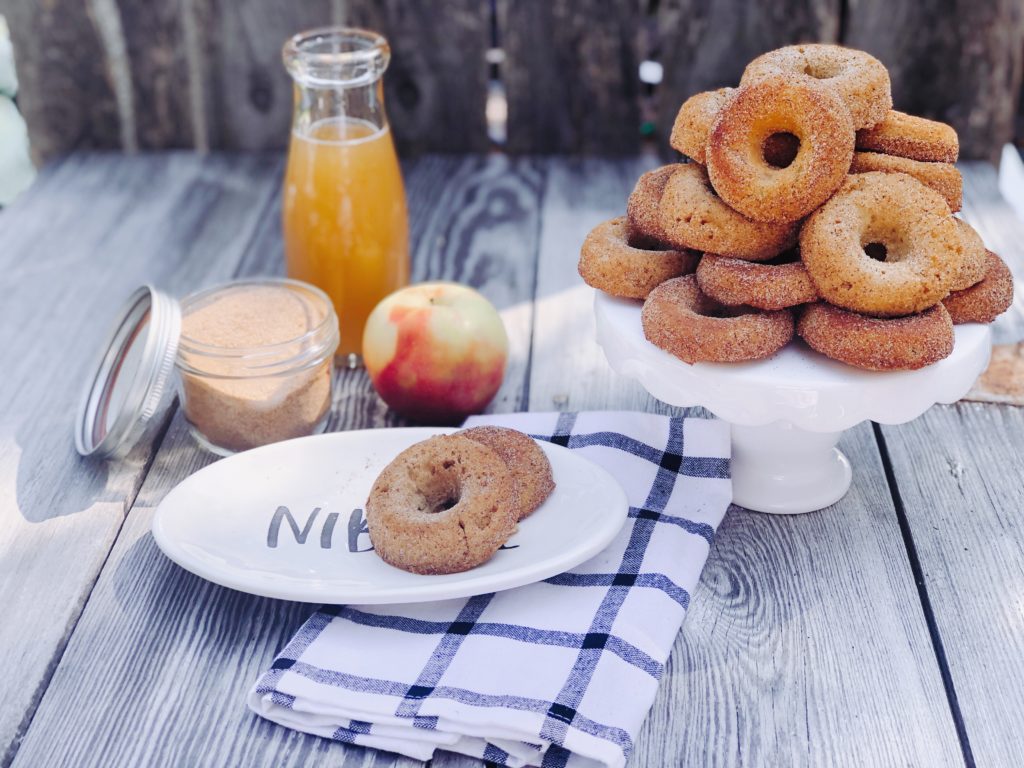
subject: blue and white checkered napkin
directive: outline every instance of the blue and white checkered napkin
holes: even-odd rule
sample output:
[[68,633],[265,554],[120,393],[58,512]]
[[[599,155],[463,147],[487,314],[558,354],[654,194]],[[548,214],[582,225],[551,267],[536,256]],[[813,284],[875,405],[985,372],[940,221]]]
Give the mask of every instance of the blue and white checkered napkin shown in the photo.
[[309,619],[249,694],[249,706],[258,714],[289,727],[337,740],[388,750],[426,761],[438,747],[511,766],[623,766],[654,698],[658,683],[718,526],[731,499],[728,426],[720,421],[636,413],[590,412],[575,414],[515,414],[474,418],[471,422],[509,426],[578,451],[615,475],[631,503],[629,522],[608,549],[573,570],[540,583],[493,594],[433,603],[371,607],[324,607]]

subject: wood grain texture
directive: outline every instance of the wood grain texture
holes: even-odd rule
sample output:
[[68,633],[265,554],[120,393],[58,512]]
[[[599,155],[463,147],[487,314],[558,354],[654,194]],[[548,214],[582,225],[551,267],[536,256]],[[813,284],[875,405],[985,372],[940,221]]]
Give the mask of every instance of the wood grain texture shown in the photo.
[[975,762],[979,766],[1002,766],[1020,749],[1020,714],[1024,708],[1024,534],[1020,523],[1024,494],[1020,479],[1024,471],[1024,411],[1014,407],[963,403],[949,407],[937,406],[910,424],[882,428],[921,569]]
[[[311,606],[256,598],[209,584],[172,565],[156,548],[149,533],[152,510],[176,483],[211,460],[195,447],[179,412],[171,426],[18,753],[14,766],[37,766],[55,758],[74,766],[196,765],[296,766],[320,763],[349,766],[408,766],[413,762],[296,733],[259,719],[243,707],[246,692],[312,610]],[[519,409],[524,390],[531,325],[529,307],[533,286],[543,169],[536,161],[487,158],[426,158],[406,167],[414,248],[414,279],[441,278],[471,282],[500,307],[505,315],[513,352],[507,380],[494,407],[503,410]],[[337,383],[329,429],[376,427],[399,423],[373,392],[363,372],[344,372]],[[245,274],[278,273],[281,265],[281,226],[276,210],[265,216],[240,269]]]
[[853,487],[841,502],[821,512],[796,516],[771,516],[733,508],[722,525],[670,660],[659,694],[638,743],[634,765],[962,766],[962,759],[870,425],[864,424],[846,433],[841,445],[855,467]]
[[196,134],[191,106],[191,89],[202,86],[190,79],[184,35],[183,18],[184,1],[154,3],[149,0],[118,0],[117,4],[131,78],[133,119],[139,149],[191,148],[196,146]]
[[657,90],[657,136],[660,150],[666,157],[672,153],[668,140],[674,120],[681,104],[690,96],[701,91],[737,85],[747,62],[770,49],[800,42],[834,42],[839,41],[842,3],[838,0],[777,0],[773,2],[749,3],[739,0],[666,0],[660,4],[657,17],[656,54],[664,66],[664,79]]
[[404,155],[432,152],[466,152],[487,150],[488,142],[485,115],[488,76],[485,54],[490,45],[490,25],[488,5],[477,0],[439,0],[428,3],[411,3],[406,0],[346,0],[344,23],[376,30],[384,34],[392,49],[392,61],[384,80],[386,106],[399,152]]
[[640,30],[644,19],[643,4],[635,0],[616,2],[609,0],[526,2],[498,0],[498,22],[506,58],[501,67],[508,105],[507,150],[514,152],[576,152],[633,153],[640,146],[640,83],[638,75]]
[[20,87],[18,104],[28,126],[33,154],[38,161],[44,161],[77,147],[121,147],[121,137],[117,106],[103,47],[86,5],[80,0],[0,0],[0,13],[8,22],[15,54]]
[[215,148],[242,150],[280,149],[288,144],[293,108],[293,83],[282,63],[281,50],[287,38],[303,30],[334,23],[330,0],[305,0],[298,2],[283,0],[196,0],[199,11],[209,16],[209,24],[199,35],[205,86],[202,106],[207,112],[211,146]]
[[[936,664],[870,427],[865,424],[848,434],[843,444],[856,468],[854,487],[840,503],[819,513],[793,517],[762,515],[735,508],[727,515],[633,759],[632,765],[957,765],[961,758]],[[594,338],[591,290],[581,285],[575,270],[579,246],[589,228],[605,218],[620,215],[635,179],[652,161],[567,160],[550,159],[542,222],[529,410],[600,408],[666,410],[633,383],[613,374]]]
[[[962,402],[952,407],[936,406],[908,425],[881,428],[921,571],[976,765],[999,766],[1019,750],[1021,713],[1024,709],[1024,533],[1020,520],[1024,502],[1024,409]],[[995,169],[982,163],[964,166],[966,216],[977,228],[988,246],[1001,254],[1015,274],[1018,286],[1024,273],[1024,227],[998,193]],[[1014,308],[996,321],[995,339],[1007,344],[1024,338],[1019,294]]]
[[0,349],[4,349],[4,375],[0,379],[0,614],[11,618],[0,622],[0,647],[9,661],[0,702],[0,765],[13,753],[56,664],[145,474],[161,420],[125,462],[108,464],[80,459],[73,448],[73,422],[81,391],[119,306],[140,283],[151,282],[178,296],[196,285],[226,277],[233,271],[267,204],[281,169],[278,162],[256,157],[198,159],[191,154],[169,154],[129,159],[119,155],[76,155],[42,173],[38,182],[0,219],[0,292]]
[[842,42],[874,54],[889,68],[895,108],[949,123],[958,131],[962,158],[997,161],[1003,144],[1012,140],[1024,66],[1024,7],[1016,0],[931,0],[893,3],[886,0],[849,0]]

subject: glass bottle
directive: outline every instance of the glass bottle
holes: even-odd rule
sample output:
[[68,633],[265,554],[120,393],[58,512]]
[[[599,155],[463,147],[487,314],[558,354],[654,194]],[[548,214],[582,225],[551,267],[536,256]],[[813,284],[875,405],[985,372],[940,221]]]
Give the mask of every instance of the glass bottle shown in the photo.
[[294,112],[283,198],[283,232],[288,277],[316,284],[331,297],[341,327],[338,358],[353,368],[360,364],[363,327],[370,312],[383,297],[409,282],[408,214],[400,169],[384,107],[382,77],[391,57],[386,38],[367,30],[337,27],[310,30],[292,37],[283,48],[284,65],[294,80]]

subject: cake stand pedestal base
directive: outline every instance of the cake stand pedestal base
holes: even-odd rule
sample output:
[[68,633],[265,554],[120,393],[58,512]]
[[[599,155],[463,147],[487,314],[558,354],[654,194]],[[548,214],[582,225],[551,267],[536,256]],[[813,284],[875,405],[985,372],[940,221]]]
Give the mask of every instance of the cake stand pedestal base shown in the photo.
[[808,432],[783,421],[763,426],[743,426],[731,424],[733,499],[735,504],[754,511],[779,514],[795,514],[815,511],[831,505],[843,497],[851,484],[852,472],[849,460],[836,446],[842,432]]

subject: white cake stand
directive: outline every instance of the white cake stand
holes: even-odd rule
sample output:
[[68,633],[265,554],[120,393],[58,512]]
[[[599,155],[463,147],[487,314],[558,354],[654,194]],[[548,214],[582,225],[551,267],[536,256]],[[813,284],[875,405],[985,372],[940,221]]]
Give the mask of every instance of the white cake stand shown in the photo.
[[975,324],[956,326],[954,351],[948,358],[918,371],[880,373],[861,370],[829,360],[797,340],[768,360],[733,364],[711,363],[687,364],[649,343],[642,334],[640,302],[617,299],[596,291],[595,307],[597,338],[613,370],[637,381],[654,397],[673,406],[702,406],[731,424],[734,503],[755,511],[790,514],[814,511],[833,504],[845,495],[853,478],[849,461],[836,445],[843,431],[867,419],[887,424],[900,424],[916,418],[935,403],[952,403],[964,396],[988,363],[992,343],[988,326]]

